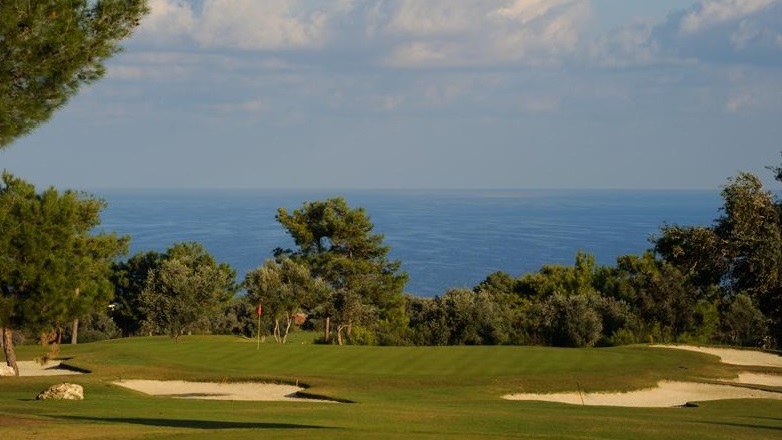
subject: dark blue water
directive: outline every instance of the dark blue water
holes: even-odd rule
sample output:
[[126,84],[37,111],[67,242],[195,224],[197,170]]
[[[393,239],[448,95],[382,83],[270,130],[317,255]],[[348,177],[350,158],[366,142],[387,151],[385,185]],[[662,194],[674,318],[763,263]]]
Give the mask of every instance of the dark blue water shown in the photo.
[[642,253],[650,247],[649,239],[663,223],[686,225],[710,225],[719,214],[721,200],[717,191],[488,190],[484,191],[330,191],[267,190],[206,191],[194,190],[99,191],[94,193],[110,203],[102,216],[102,229],[131,236],[131,254],[148,250],[162,251],[177,241],[200,241],[221,262],[230,263],[238,272],[241,281],[247,271],[260,265],[276,247],[291,248],[294,243],[274,218],[278,207],[297,209],[305,202],[343,195],[351,207],[363,207],[392,249],[392,258],[399,259],[410,276],[406,291],[421,296],[436,296],[453,287],[472,287],[494,271],[502,270],[515,275],[537,270],[544,264],[572,264],[578,249],[592,253],[600,264],[613,264],[619,255]]

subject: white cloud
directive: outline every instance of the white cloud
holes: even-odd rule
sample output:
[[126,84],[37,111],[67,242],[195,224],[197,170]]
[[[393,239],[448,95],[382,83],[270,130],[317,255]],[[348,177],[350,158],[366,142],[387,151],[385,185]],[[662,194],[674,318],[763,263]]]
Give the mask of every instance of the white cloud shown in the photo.
[[680,28],[682,32],[691,34],[702,31],[705,29],[728,22],[735,21],[758,12],[768,7],[779,0],[703,0],[699,7],[692,10],[685,15],[681,22]]
[[141,39],[152,43],[159,44],[170,43],[189,36],[194,32],[198,24],[197,19],[190,5],[184,2],[176,0],[149,0],[150,14],[144,18],[138,32]]
[[453,0],[399,0],[391,2],[393,10],[389,11],[388,23],[384,26],[386,32],[413,37],[464,34],[473,30],[476,25],[481,19],[481,15],[486,8],[486,2],[481,0],[463,0],[456,5]]
[[301,2],[273,0],[264,1],[250,0],[205,0],[199,28],[195,36],[197,41],[207,47],[225,47],[256,50],[270,50],[315,47],[323,44],[327,15],[321,11],[308,11],[300,6]]
[[668,65],[684,63],[718,63],[729,64],[737,62],[761,65],[780,64],[782,53],[776,41],[782,28],[782,0],[704,0],[686,10],[673,11],[657,23],[638,23],[598,37],[590,46],[589,53],[592,60],[598,64],[617,66],[640,65]]
[[145,41],[159,41],[154,37],[180,37],[207,48],[264,51],[286,51],[299,49],[338,50],[363,56],[356,51],[366,51],[366,64],[381,59],[386,66],[406,67],[454,66],[517,63],[540,64],[542,60],[550,61],[575,50],[591,14],[589,0],[363,0],[342,0],[325,2],[314,0],[203,0],[200,7],[168,0],[153,0],[153,11],[144,30]]
[[[370,34],[374,35],[375,29],[383,29],[397,40],[385,60],[388,65],[407,68],[428,67],[522,64],[529,65],[542,65],[558,64],[577,49],[592,17],[592,8],[588,0],[508,0],[491,2],[474,0],[466,0],[458,3],[451,1],[410,1],[390,2],[395,7],[387,8],[382,14],[375,10]],[[385,27],[377,25],[383,17],[388,21]]]
[[525,24],[544,17],[550,14],[552,10],[556,9],[568,4],[579,3],[578,1],[568,0],[517,0],[506,7],[497,9],[492,13],[507,18],[520,23]]
[[573,52],[581,41],[582,34],[585,32],[592,17],[592,10],[589,2],[575,0],[562,0],[548,1],[538,0],[519,0],[514,3],[513,8],[504,12],[498,11],[499,15],[509,18],[510,22],[494,38],[502,43],[496,48],[505,53],[514,55],[518,58],[522,58],[530,54],[540,54],[561,56]]
[[139,41],[155,46],[186,43],[217,50],[275,51],[283,63],[289,62],[286,56],[301,49],[326,54],[313,62],[336,67],[331,54],[349,58],[350,62],[369,67],[423,68],[475,67],[516,65],[531,66],[554,66],[575,63],[621,66],[669,63],[673,60],[701,60],[738,54],[758,60],[779,57],[782,44],[782,0],[702,0],[688,9],[673,11],[656,23],[634,23],[607,34],[595,36],[594,11],[591,0],[204,0],[190,2],[179,0],[150,0],[152,12],[142,23]]
[[[779,82],[769,80],[754,89],[735,84],[717,92],[702,84],[684,84],[693,68],[711,68],[718,56],[729,66],[732,54],[743,51],[759,60],[768,59],[769,47],[779,53],[782,35],[771,31],[782,15],[780,7],[740,6],[738,1],[706,0],[687,10],[675,11],[655,22],[637,22],[607,34],[595,35],[592,3],[588,0],[281,0],[206,0],[184,4],[169,0],[152,0],[154,22],[146,24],[146,32],[171,30],[181,40],[167,43],[167,50],[139,54],[129,51],[110,66],[110,78],[129,81],[151,80],[177,98],[187,96],[196,107],[221,115],[233,112],[276,118],[276,110],[301,114],[385,112],[474,111],[499,115],[524,113],[533,114],[573,113],[594,105],[611,111],[649,105],[669,91],[690,89],[693,105],[735,113],[773,107],[765,96]],[[574,80],[560,72],[605,67],[629,78],[625,86],[615,86],[619,76],[600,84],[607,71],[573,89]],[[670,75],[684,79],[674,84],[655,84],[655,75]],[[681,35],[685,20],[699,23],[691,34]],[[409,71],[395,74],[395,68]]]
[[277,50],[321,47],[328,41],[330,32],[338,28],[331,21],[349,13],[358,6],[357,0],[338,0],[326,2],[310,0],[205,0],[198,2],[190,2],[179,0],[150,0],[150,13],[143,21],[137,37],[144,43],[158,45],[184,41],[194,42],[203,47],[252,50]]

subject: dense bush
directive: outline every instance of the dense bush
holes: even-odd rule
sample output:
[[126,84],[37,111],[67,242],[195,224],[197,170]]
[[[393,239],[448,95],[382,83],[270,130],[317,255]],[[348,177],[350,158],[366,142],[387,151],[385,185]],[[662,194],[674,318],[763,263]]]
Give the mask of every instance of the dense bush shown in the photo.
[[593,308],[589,297],[585,295],[566,296],[561,294],[554,294],[539,305],[539,328],[546,345],[565,347],[591,347],[600,339],[603,329],[601,315]]
[[768,332],[768,320],[756,306],[748,295],[739,293],[726,309],[721,321],[722,325],[721,329],[722,335],[722,339],[729,342],[734,345],[753,346],[761,346]]

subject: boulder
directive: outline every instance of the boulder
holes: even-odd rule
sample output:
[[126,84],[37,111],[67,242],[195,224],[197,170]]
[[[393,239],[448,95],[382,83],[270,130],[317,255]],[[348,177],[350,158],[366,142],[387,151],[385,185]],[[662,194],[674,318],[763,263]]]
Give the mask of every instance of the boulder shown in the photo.
[[36,398],[38,400],[46,400],[50,399],[59,400],[83,400],[84,398],[83,387],[76,384],[63,383],[54,385],[40,393]]
[[7,365],[0,365],[0,377],[7,376],[15,376],[15,372],[13,368]]

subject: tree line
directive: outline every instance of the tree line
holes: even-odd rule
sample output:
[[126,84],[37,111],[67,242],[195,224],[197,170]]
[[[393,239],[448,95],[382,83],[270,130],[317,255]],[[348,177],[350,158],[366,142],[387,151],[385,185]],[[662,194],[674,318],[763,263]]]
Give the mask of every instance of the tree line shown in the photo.
[[[663,225],[644,254],[620,256],[614,265],[598,266],[593,256],[579,251],[573,265],[544,265],[537,271],[516,276],[503,272],[492,273],[471,289],[451,289],[433,298],[422,298],[403,292],[408,275],[401,270],[401,262],[388,257],[390,251],[363,208],[351,208],[342,197],[308,202],[291,212],[280,207],[275,218],[293,239],[294,249],[275,248],[272,256],[238,282],[235,269],[216,260],[200,243],[175,243],[164,252],[143,251],[121,261],[117,258],[127,251],[129,237],[93,233],[105,202],[82,193],[49,189],[40,193],[30,184],[5,172],[0,193],[0,315],[6,359],[12,365],[14,336],[47,342],[90,340],[139,335],[169,335],[175,340],[188,333],[262,335],[284,344],[291,330],[301,328],[320,331],[319,342],[341,344],[406,345],[516,344],[582,347],[654,342],[711,343],[776,348],[782,336],[782,204],[753,174],[741,173],[729,180],[722,191],[721,216],[708,226]],[[781,167],[771,169],[782,183]]]

